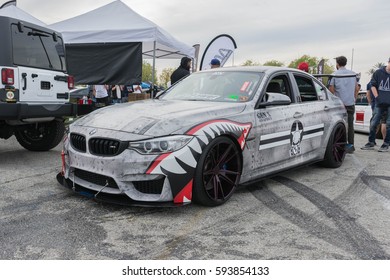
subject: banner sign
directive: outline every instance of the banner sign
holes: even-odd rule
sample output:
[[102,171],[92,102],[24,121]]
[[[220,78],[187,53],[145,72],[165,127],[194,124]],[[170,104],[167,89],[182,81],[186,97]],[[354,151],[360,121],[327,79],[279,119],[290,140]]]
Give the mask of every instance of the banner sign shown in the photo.
[[319,63],[317,67],[317,74],[323,74],[324,69],[324,65],[325,61],[323,58]]
[[210,64],[211,60],[215,58],[220,61],[221,68],[226,62],[237,47],[236,43],[232,37],[226,34],[223,34],[216,37],[209,43],[204,52],[200,65],[200,70],[205,70],[211,68]]
[[195,73],[198,68],[199,54],[200,44],[196,44],[192,46],[195,48],[195,56],[193,60],[193,73],[194,71]]
[[16,0],[11,0],[13,1],[9,1],[5,3],[1,6],[0,5],[0,9],[4,8],[8,6],[16,6]]
[[[322,75],[324,72],[324,65],[325,61],[323,58],[319,63],[317,67],[317,74]],[[319,77],[319,79],[322,83],[323,81],[322,77]]]

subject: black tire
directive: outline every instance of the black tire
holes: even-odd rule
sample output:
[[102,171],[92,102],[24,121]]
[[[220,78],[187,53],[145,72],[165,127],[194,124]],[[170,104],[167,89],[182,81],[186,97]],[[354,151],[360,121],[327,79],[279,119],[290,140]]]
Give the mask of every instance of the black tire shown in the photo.
[[341,166],[345,157],[346,153],[345,147],[347,143],[347,135],[345,126],[340,123],[335,126],[329,138],[323,162],[321,164],[326,167],[333,168],[337,168]]
[[242,156],[241,151],[238,146],[230,138],[224,137],[218,137],[210,142],[203,152],[198,163],[195,174],[193,193],[193,202],[207,206],[217,206],[226,202],[233,194],[239,182],[242,170]]
[[65,126],[63,121],[54,120],[50,122],[38,123],[27,125],[20,127],[15,131],[15,135],[18,142],[26,149],[32,151],[47,151],[55,147],[60,143],[63,138],[65,131]]

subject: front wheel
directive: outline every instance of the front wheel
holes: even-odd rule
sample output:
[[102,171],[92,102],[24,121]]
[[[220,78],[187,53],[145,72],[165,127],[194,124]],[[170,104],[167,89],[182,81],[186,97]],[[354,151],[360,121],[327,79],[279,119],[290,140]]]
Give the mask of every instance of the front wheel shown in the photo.
[[242,170],[242,156],[241,151],[237,145],[230,138],[224,137],[219,137],[215,139],[206,147],[201,156],[195,173],[193,193],[193,198],[194,202],[207,206],[217,206],[226,202],[233,194],[239,182]]
[[15,135],[18,142],[26,149],[32,151],[47,151],[53,148],[58,145],[61,141],[64,135],[65,131],[65,124],[61,121],[54,120],[50,122],[38,123],[26,125],[20,127],[15,131]]
[[335,127],[330,135],[325,154],[324,159],[321,164],[326,167],[337,168],[341,166],[345,157],[346,153],[345,147],[347,143],[347,135],[345,126],[339,122]]

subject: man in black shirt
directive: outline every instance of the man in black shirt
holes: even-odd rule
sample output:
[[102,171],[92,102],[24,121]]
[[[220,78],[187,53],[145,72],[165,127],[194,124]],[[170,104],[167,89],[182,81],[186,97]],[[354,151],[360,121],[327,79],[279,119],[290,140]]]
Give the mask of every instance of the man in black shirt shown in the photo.
[[183,57],[181,60],[180,66],[172,73],[171,78],[171,85],[172,85],[184,77],[190,75],[191,61],[191,59],[187,57]]
[[388,65],[379,69],[375,71],[370,82],[371,86],[371,90],[373,95],[375,99],[375,106],[372,118],[370,122],[370,127],[369,142],[360,149],[365,150],[370,150],[374,149],[375,141],[376,129],[383,115],[387,113],[386,122],[386,133],[383,137],[384,141],[378,152],[386,152],[389,150],[390,140],[390,80],[390,58],[388,59]]

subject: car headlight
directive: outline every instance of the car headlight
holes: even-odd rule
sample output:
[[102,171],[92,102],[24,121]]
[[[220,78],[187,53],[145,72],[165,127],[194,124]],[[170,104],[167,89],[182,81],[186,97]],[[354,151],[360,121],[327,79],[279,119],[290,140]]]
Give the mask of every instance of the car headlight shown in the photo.
[[133,149],[142,154],[158,154],[177,151],[186,145],[192,140],[193,136],[179,135],[175,136],[170,136],[150,139],[142,141],[132,142],[129,143],[129,149]]

